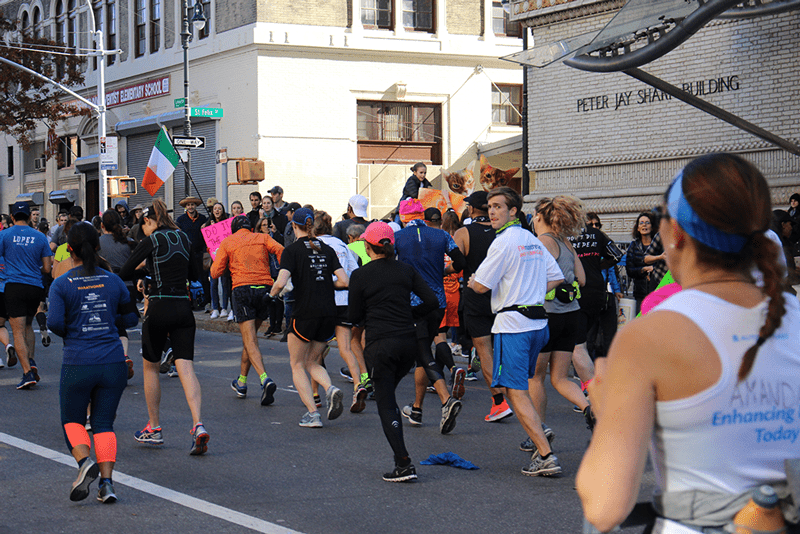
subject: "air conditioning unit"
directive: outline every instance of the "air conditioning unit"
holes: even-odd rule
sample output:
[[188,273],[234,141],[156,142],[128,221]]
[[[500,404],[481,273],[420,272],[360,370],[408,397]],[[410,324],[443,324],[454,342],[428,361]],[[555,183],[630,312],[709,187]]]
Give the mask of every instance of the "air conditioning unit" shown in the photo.
[[42,157],[43,158],[35,158],[34,161],[34,170],[36,170],[40,171],[45,170],[46,166],[46,158]]

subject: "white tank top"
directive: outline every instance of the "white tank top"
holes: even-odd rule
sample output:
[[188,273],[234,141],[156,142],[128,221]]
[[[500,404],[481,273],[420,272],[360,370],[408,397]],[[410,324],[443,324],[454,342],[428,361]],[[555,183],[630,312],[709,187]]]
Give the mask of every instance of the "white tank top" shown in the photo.
[[744,381],[737,383],[737,375],[744,353],[756,340],[767,310],[766,301],[753,308],[743,308],[698,290],[685,290],[671,297],[659,305],[656,310],[670,310],[686,316],[709,338],[722,363],[721,377],[713,386],[688,398],[656,403],[656,419],[651,449],[660,492],[694,490],[739,493],[759,485],[786,479],[784,459],[797,458],[800,451],[800,306],[795,296],[786,293],[786,311],[780,328],[760,348],[752,371]]

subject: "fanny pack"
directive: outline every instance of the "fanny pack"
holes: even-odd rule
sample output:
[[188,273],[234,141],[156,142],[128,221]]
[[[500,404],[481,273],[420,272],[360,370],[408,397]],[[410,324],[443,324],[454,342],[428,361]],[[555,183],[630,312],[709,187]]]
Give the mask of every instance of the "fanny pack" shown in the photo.
[[513,311],[517,312],[530,319],[547,319],[549,316],[542,305],[514,305],[501,309],[498,313]]
[[546,294],[545,299],[547,301],[557,300],[563,303],[568,304],[581,297],[580,288],[577,281],[574,281],[570,284],[565,282],[560,284]]

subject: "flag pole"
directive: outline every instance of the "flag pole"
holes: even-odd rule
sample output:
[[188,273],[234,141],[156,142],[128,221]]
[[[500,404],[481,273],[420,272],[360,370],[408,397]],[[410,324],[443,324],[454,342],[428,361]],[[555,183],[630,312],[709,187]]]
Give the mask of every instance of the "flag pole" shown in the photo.
[[181,155],[177,148],[175,146],[171,136],[164,126],[162,126],[169,138],[173,149],[178,156],[180,161],[183,166],[184,171],[186,176],[188,177],[204,207],[208,216],[211,217],[211,212],[203,199],[195,182],[193,179],[191,174],[185,161],[180,157]]

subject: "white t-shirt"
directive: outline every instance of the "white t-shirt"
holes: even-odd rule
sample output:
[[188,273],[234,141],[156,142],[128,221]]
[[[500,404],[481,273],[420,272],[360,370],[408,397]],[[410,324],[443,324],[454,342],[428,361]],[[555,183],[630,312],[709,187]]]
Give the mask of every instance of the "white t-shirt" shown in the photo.
[[546,319],[530,319],[517,312],[509,312],[497,313],[503,308],[515,305],[540,305],[544,303],[548,282],[565,279],[556,261],[537,237],[518,226],[510,226],[497,235],[488,250],[487,255],[475,273],[475,281],[492,290],[491,305],[493,313],[497,314],[492,329],[492,333],[517,333],[543,329],[548,324]]
[[[333,249],[337,255],[340,264],[345,271],[348,277],[358,268],[357,257],[355,253],[350,249],[346,245],[343,241],[338,238],[331,235],[322,235],[317,238]],[[348,290],[344,289],[342,290],[335,290],[335,302],[337,306],[348,306]],[[334,282],[337,276],[333,276]]]

